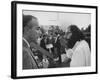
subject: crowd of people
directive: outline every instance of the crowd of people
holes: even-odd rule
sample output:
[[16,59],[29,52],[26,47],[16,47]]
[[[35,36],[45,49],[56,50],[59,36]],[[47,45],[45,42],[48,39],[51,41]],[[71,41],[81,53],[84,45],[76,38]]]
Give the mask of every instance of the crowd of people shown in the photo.
[[29,15],[23,15],[23,69],[30,69],[47,68],[65,67],[72,67],[77,66],[75,67],[84,66],[90,66],[91,64],[91,55],[89,46],[85,39],[85,37],[81,31],[78,27],[77,25],[69,25],[68,28],[67,26],[65,31],[64,31],[61,29],[59,29],[59,26],[50,26],[50,28],[46,31],[42,31],[41,27],[39,27],[38,19],[36,17]]

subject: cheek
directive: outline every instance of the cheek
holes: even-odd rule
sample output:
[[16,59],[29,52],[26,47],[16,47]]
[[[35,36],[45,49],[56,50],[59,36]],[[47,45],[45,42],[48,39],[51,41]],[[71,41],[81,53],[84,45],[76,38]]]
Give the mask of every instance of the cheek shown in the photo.
[[72,35],[72,33],[71,33],[67,35],[67,38],[70,39]]
[[36,31],[37,30],[33,30],[33,38],[34,36],[37,40],[38,37],[38,35]]
[[35,40],[36,40],[36,32],[32,30],[31,30],[29,34],[30,39]]
[[34,36],[32,36],[36,38],[36,40],[40,37],[39,33],[35,30],[34,31]]

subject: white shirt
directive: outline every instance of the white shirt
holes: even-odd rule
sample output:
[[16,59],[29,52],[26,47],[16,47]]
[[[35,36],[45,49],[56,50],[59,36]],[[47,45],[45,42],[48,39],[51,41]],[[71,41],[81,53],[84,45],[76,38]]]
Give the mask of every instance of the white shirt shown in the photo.
[[84,40],[77,42],[76,43],[72,50],[73,50],[73,56],[72,54],[70,66],[73,67],[86,66],[90,66],[91,64],[91,55],[88,43]]

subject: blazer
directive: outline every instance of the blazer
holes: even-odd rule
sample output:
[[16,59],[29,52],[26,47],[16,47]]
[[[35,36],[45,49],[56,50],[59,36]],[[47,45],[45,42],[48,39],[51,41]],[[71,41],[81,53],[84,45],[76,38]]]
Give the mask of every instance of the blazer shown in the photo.
[[29,47],[29,46],[25,40],[23,40],[23,56],[22,60],[23,64],[23,69],[37,69],[38,67],[34,58],[32,55],[33,55]]

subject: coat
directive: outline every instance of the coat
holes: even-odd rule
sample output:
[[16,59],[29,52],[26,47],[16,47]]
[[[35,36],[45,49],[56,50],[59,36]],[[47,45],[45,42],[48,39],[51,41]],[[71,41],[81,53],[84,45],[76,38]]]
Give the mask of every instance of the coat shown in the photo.
[[25,40],[23,40],[23,59],[22,57],[23,61],[22,59],[23,65],[23,69],[37,69],[38,67],[34,58],[32,55],[32,53],[29,47],[29,46]]
[[77,66],[75,67],[84,66],[90,66],[91,64],[91,55],[88,43],[84,40],[80,41],[75,45],[77,46],[74,46],[73,50],[73,54],[71,60],[70,66],[73,67]]

